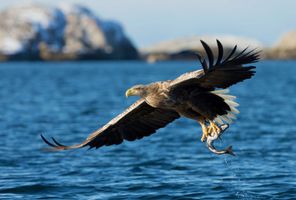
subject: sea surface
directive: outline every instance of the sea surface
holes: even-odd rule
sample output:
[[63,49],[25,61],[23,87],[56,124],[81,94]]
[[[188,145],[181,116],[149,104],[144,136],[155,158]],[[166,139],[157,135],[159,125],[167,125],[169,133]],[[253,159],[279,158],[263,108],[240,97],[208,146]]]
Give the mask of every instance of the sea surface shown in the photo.
[[48,146],[39,138],[41,133],[49,139],[53,136],[60,142],[68,145],[81,142],[92,132],[120,113],[129,105],[136,101],[136,97],[124,98],[125,90],[136,84],[176,78],[179,74],[201,68],[197,62],[167,62],[152,64],[141,62],[23,62],[0,63],[0,70],[0,199],[158,199],[296,199],[296,61],[263,61],[258,63],[256,77],[231,87],[231,93],[237,96],[240,113],[238,118],[224,134],[221,141],[216,142],[217,149],[232,145],[237,156],[224,155],[218,156],[210,152],[201,141],[201,128],[197,122],[186,119],[179,119],[151,136],[134,142],[125,142],[120,145],[91,150],[83,149],[59,152],[49,152],[44,149]]

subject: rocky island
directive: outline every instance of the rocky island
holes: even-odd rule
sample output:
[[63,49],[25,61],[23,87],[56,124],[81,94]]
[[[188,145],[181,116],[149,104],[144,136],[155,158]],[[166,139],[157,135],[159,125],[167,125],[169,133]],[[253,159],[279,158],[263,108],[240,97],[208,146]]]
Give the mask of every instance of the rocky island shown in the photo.
[[265,58],[268,59],[296,59],[296,31],[292,31],[283,35],[274,47],[268,48],[265,49]]
[[201,45],[200,40],[205,40],[214,50],[216,47],[216,39],[218,39],[225,45],[225,49],[228,50],[237,44],[239,48],[243,48],[247,47],[250,49],[256,49],[261,52],[261,58],[264,59],[280,59],[278,60],[296,59],[296,31],[292,31],[283,35],[280,39],[274,46],[270,47],[266,47],[260,42],[256,40],[242,37],[232,36],[231,35],[227,36],[195,36],[175,39],[158,43],[145,48],[140,49],[141,54],[143,59],[147,60],[148,62],[152,62],[168,60],[191,60],[197,58],[196,53],[203,54],[203,49]]
[[[140,51],[143,58],[149,62],[153,62],[167,60],[188,60],[197,59],[197,53],[202,54],[203,52],[203,48],[201,44],[200,39],[206,41],[209,46],[213,49],[217,49],[216,39],[219,39],[223,43],[225,51],[229,50],[230,52],[237,43],[238,48],[243,48],[247,47],[251,49],[257,48],[259,50],[263,49],[263,45],[258,41],[246,38],[233,36],[192,36],[190,37],[180,38],[172,40],[161,42],[157,44],[153,45],[149,47],[143,48]],[[216,52],[212,52],[215,54]]]
[[0,12],[0,60],[59,60],[106,59],[138,59],[139,55],[137,49],[128,37],[126,36],[122,27],[118,22],[102,20],[98,17],[90,10],[84,6],[68,4],[64,4],[54,7],[43,6],[43,5],[30,4],[26,5],[14,6],[6,9]]

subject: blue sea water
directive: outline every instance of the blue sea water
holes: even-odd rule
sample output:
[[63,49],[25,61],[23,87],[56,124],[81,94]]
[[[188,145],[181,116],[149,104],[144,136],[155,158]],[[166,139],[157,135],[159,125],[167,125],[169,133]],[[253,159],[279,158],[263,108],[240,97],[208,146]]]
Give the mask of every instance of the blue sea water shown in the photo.
[[126,100],[124,94],[126,89],[136,84],[175,78],[182,73],[200,68],[196,62],[168,62],[153,64],[141,62],[54,62],[46,63],[30,62],[0,63],[0,104],[1,108],[0,123],[0,199],[296,199],[296,61],[265,61],[257,64],[257,72],[255,77],[231,88],[231,93],[238,97],[240,115],[223,136],[223,140],[215,143],[219,149],[232,144],[237,157],[227,155],[217,156],[210,152],[200,140],[201,128],[196,122],[186,119],[180,119],[147,138],[133,142],[126,142],[117,146],[104,147],[97,150],[88,150],[84,149],[59,152],[48,152],[43,149],[48,146],[40,139],[41,132],[48,138],[53,136],[62,143],[71,144],[80,142],[92,132],[117,115],[135,100],[135,96]]

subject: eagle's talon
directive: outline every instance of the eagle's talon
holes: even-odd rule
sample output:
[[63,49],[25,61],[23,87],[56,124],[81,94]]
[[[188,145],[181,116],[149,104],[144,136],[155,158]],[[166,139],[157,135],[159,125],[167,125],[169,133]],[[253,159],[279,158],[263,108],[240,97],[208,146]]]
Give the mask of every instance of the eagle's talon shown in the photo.
[[206,139],[210,132],[208,132],[208,128],[206,127],[202,127],[202,131],[203,133],[201,138],[201,142],[205,142]]
[[222,131],[220,127],[216,124],[214,123],[216,122],[210,121],[210,124],[208,128],[209,131],[207,132],[212,133],[219,135],[221,132]]
[[205,141],[207,137],[204,133],[201,138],[201,142],[205,142]]

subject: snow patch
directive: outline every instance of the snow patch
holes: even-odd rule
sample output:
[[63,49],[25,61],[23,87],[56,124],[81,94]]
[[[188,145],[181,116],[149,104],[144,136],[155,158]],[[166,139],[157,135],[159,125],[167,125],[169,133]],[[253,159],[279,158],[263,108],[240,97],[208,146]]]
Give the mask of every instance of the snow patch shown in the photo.
[[9,37],[5,37],[2,41],[1,47],[0,51],[4,54],[8,55],[15,54],[22,51],[23,49],[23,44],[18,40],[14,38]]

